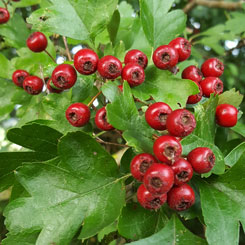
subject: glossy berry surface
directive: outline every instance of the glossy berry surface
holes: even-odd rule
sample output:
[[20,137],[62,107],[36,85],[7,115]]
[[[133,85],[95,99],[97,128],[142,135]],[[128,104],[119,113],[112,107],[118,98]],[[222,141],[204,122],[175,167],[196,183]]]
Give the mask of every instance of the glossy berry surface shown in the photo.
[[98,55],[92,50],[88,49],[81,49],[83,50],[79,50],[74,56],[74,65],[77,71],[82,74],[85,75],[89,75],[94,73],[97,69],[97,67],[99,59]]
[[216,111],[216,123],[221,126],[224,127],[232,127],[236,125],[237,124],[237,120],[238,112],[237,108],[232,105],[228,104],[221,104],[217,106]]
[[156,102],[148,107],[145,113],[145,118],[147,122],[153,129],[160,130],[165,130],[166,128],[166,121],[168,116],[172,111],[172,110],[168,104],[161,102]]
[[174,176],[175,180],[174,179],[174,184],[179,186],[185,183],[189,182],[193,175],[193,169],[191,164],[186,160],[182,158],[180,158],[171,166],[174,172]]
[[161,136],[154,142],[153,149],[155,156],[161,161],[170,165],[171,165],[177,160],[180,158],[182,151],[182,147],[178,139],[175,138],[177,137],[166,135],[162,135],[164,136]]
[[12,75],[12,79],[15,84],[20,87],[23,87],[23,83],[25,79],[25,78],[29,76],[29,73],[27,71],[23,70],[16,70]]
[[184,38],[180,37],[174,39],[168,44],[172,47],[178,52],[179,57],[178,61],[180,62],[185,60],[189,58],[191,54],[191,45],[189,41]]
[[166,126],[169,133],[174,136],[179,137],[184,137],[192,133],[196,126],[196,121],[194,115],[189,111],[185,109],[176,109],[178,110],[174,110],[170,115],[169,114],[166,122]]
[[178,60],[179,56],[177,51],[173,48],[168,45],[163,45],[161,46],[160,46],[154,51],[153,56],[152,58],[154,63],[157,68],[165,70],[165,69],[169,69],[175,66],[178,62]]
[[145,73],[143,68],[139,65],[135,63],[129,63],[125,65],[122,71],[122,79],[127,81],[129,83],[130,87],[134,87],[139,85],[143,83],[145,79]]
[[130,170],[132,174],[132,176],[136,179],[140,181],[143,181],[143,178],[145,174],[148,169],[153,163],[157,163],[157,159],[152,155],[147,153],[143,153],[136,155],[132,160],[130,164]]
[[50,93],[61,93],[63,90],[55,88],[54,87],[53,83],[52,85],[52,81],[50,78],[47,83],[47,89],[48,89]]
[[200,84],[201,88],[202,86],[203,95],[206,97],[210,97],[210,96],[213,92],[216,96],[216,94],[221,94],[223,91],[223,83],[219,78],[215,77],[206,77]]
[[199,102],[202,98],[203,93],[202,90],[202,89],[199,83],[195,83],[197,84],[199,89],[199,93],[194,95],[189,96],[187,102],[187,104],[195,104]]
[[23,83],[23,87],[26,92],[32,95],[36,95],[41,93],[43,88],[43,84],[44,86],[42,79],[36,76],[29,76],[27,77],[26,77]]
[[141,184],[138,189],[137,192],[137,197],[138,201],[142,207],[146,208],[147,209],[151,209],[156,210],[160,208],[167,200],[167,194],[155,195],[154,195],[147,190],[143,184]]
[[148,63],[148,59],[146,55],[142,52],[140,50],[134,49],[129,51],[128,51],[125,56],[124,61],[125,64],[132,63],[136,63],[142,67],[144,69],[146,68]]
[[2,24],[7,23],[10,17],[10,15],[7,9],[3,8],[0,7],[0,24]]
[[172,169],[167,165],[159,163],[153,163],[148,169],[145,174],[143,181],[144,184],[147,190],[153,194],[163,194],[168,192],[172,187],[174,183],[174,173]]
[[104,131],[114,130],[113,129],[115,128],[110,124],[108,123],[106,115],[107,113],[106,114],[106,109],[107,108],[103,107],[101,108],[96,112],[95,119],[95,123],[98,128]]
[[98,71],[100,75],[104,78],[109,79],[114,79],[121,75],[122,69],[122,65],[120,61],[120,60],[113,56],[109,55],[107,56],[105,56],[99,60],[98,65]]
[[33,32],[28,38],[26,42],[29,49],[34,52],[41,52],[45,50],[48,44],[48,42],[46,36],[41,32]]
[[207,60],[202,64],[201,70],[203,74],[204,77],[218,77],[222,75],[224,70],[224,66],[222,62],[219,59],[215,58],[211,58]]
[[209,172],[214,167],[215,163],[215,156],[211,149],[206,147],[199,147],[194,149],[188,154],[187,159],[191,164],[195,172],[196,172],[200,174]]
[[193,81],[199,83],[201,82],[203,77],[202,73],[199,68],[193,65],[189,66],[183,70],[182,74],[182,78],[184,79],[188,79]]
[[191,207],[195,202],[195,194],[192,188],[187,184],[183,184],[185,185],[178,186],[171,189],[167,195],[167,202],[170,208],[177,211],[183,211]]
[[81,127],[88,123],[90,119],[90,111],[87,105],[86,105],[82,103],[74,103],[67,108],[66,113],[66,117],[68,121],[72,126],[77,127]]
[[60,65],[59,65],[53,70],[52,75],[52,81],[55,87],[59,88],[57,89],[62,89],[62,90],[71,88],[76,82],[77,78],[77,74],[75,69],[71,65],[67,64],[62,64]]

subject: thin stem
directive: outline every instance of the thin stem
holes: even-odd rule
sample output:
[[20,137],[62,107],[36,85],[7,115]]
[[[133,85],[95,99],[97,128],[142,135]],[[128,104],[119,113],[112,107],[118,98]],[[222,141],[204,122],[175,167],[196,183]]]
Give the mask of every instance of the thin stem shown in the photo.
[[147,106],[149,106],[149,104],[147,104],[147,103],[136,98],[134,98],[135,101],[143,104]]
[[93,138],[97,138],[107,132],[105,131],[101,131],[100,133],[96,134],[93,135]]
[[63,40],[65,47],[67,56],[69,61],[73,61],[72,60],[71,54],[68,47],[67,40],[65,36],[63,36]]
[[99,91],[92,99],[87,105],[89,108],[91,106],[96,99],[102,92],[103,91]]
[[52,59],[52,60],[56,65],[56,59],[55,61],[54,57],[46,50],[43,51]]
[[96,138],[96,141],[102,144],[109,145],[113,145],[122,147],[126,147],[130,148],[130,146],[125,145],[111,142],[106,142],[100,139],[101,138]]
[[7,8],[7,4],[8,6],[9,0],[7,3],[3,0],[1,0],[5,6],[6,10]]

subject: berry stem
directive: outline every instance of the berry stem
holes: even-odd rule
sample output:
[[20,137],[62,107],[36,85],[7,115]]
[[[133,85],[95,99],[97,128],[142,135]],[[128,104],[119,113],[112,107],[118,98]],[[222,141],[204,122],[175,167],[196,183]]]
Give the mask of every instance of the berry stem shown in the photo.
[[94,138],[97,138],[107,132],[105,131],[101,131],[100,133],[96,134],[93,135]]
[[103,91],[99,91],[91,100],[87,105],[89,108],[91,106],[96,99],[102,92]]
[[9,0],[6,4],[5,0],[1,0],[3,3],[6,9],[7,9],[7,4],[8,6]]
[[52,60],[56,65],[56,61],[52,55],[45,49],[44,51]]
[[137,98],[134,98],[135,101],[143,104],[147,106],[149,106],[149,104],[145,103],[147,102],[142,101]]
[[126,147],[130,148],[131,147],[123,144],[121,144],[110,142],[106,142],[99,138],[96,138],[96,141],[102,144],[111,145],[119,146],[122,147]]
[[72,58],[68,47],[67,40],[65,36],[63,36],[63,40],[65,47],[67,56],[69,61],[72,61]]

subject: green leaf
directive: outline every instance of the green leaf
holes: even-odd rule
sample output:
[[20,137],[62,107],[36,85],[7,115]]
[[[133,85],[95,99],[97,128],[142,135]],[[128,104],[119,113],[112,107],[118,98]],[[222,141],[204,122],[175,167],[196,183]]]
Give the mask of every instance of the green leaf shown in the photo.
[[107,29],[109,33],[110,39],[113,45],[115,42],[116,38],[120,22],[120,14],[118,10],[116,10],[113,14],[111,19],[107,27]]
[[166,215],[161,209],[157,212],[147,210],[142,207],[138,204],[134,203],[129,203],[131,204],[127,204],[127,206],[122,209],[122,212],[119,218],[118,229],[119,233],[124,237],[128,238],[129,239],[136,240],[150,236],[155,233],[157,232],[164,227],[164,225],[169,221]]
[[19,182],[30,193],[31,197],[23,197],[12,200],[5,210],[6,224],[12,237],[36,231],[40,231],[36,243],[39,244],[70,244],[73,237],[77,232],[83,223],[83,227],[80,236],[80,240],[94,235],[113,222],[119,215],[124,202],[125,193],[124,189],[123,180],[128,176],[118,177],[118,169],[115,161],[93,138],[86,134],[81,132],[75,133],[70,133],[61,139],[59,145],[59,153],[61,157],[62,164],[58,166],[47,164],[34,163],[25,165],[16,170],[16,177]]
[[124,82],[123,93],[120,93],[111,104],[108,104],[106,108],[108,121],[116,128],[120,130],[124,130],[123,135],[129,146],[135,147],[137,151],[147,152],[151,153],[153,144],[152,137],[154,130],[151,129],[146,122],[144,116],[140,116],[137,109],[128,84],[127,82]]
[[225,157],[225,161],[226,165],[230,166],[230,167],[234,166],[241,157],[245,152],[245,144],[244,142],[242,143],[237,146]]
[[37,240],[38,234],[40,232],[31,232],[33,233],[29,233],[14,235],[8,234],[6,238],[2,241],[2,245],[12,245],[16,244],[23,245],[31,245],[35,244],[36,238]]
[[243,95],[239,93],[241,92],[235,90],[235,88],[232,89],[228,91],[226,91],[219,95],[219,100],[218,104],[230,104],[236,107],[239,107],[242,102],[243,98]]
[[241,222],[244,228],[245,222],[244,207],[245,199],[245,185],[244,178],[245,172],[244,163],[245,159],[243,155],[235,165],[225,174],[215,179],[210,183],[202,181],[199,182],[201,199],[202,208],[204,219],[206,226],[206,234],[207,240],[209,244],[222,245],[237,245],[239,240],[239,222]]
[[41,3],[41,0],[21,0],[20,2],[16,2],[12,3],[14,7],[15,8],[19,8],[26,7],[39,4]]
[[197,85],[191,81],[177,78],[169,72],[167,71],[160,70],[153,66],[151,66],[146,69],[146,79],[141,85],[136,87],[132,89],[133,94],[138,98],[142,100],[147,100],[152,96],[156,102],[164,102],[168,104],[173,110],[185,107],[187,100],[190,95],[197,94],[199,91]]
[[235,125],[237,126],[232,127],[231,129],[235,132],[243,136],[244,138],[245,136],[245,125],[240,122],[239,122]]
[[0,62],[1,66],[0,73],[0,78],[12,79],[12,74],[14,71],[14,69],[10,62],[4,55],[0,53]]
[[144,32],[149,42],[154,49],[163,44],[168,44],[171,40],[179,35],[184,31],[186,22],[186,17],[183,11],[179,10],[175,10],[168,13],[169,10],[174,1],[172,0],[164,0],[166,1],[158,0],[140,0],[141,10],[141,20]]
[[145,239],[140,240],[136,242],[131,243],[129,244],[136,245],[148,245],[165,244],[186,245],[194,244],[196,245],[200,245],[207,244],[206,241],[197,236],[196,236],[186,229],[179,219],[174,214],[171,219],[164,228],[157,233]]
[[118,86],[114,83],[116,82],[109,81],[106,83],[104,83],[101,89],[104,96],[106,96],[107,99],[111,102],[115,101],[116,99],[120,94],[120,92]]

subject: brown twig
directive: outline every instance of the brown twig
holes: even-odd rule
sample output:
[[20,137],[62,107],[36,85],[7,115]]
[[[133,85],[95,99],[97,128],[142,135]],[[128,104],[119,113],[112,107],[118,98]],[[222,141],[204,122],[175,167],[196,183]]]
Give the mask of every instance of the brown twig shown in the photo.
[[46,50],[43,51],[52,59],[52,60],[56,65],[56,59],[55,61],[54,57]]
[[106,142],[99,138],[96,138],[96,141],[102,144],[111,145],[113,145],[123,147],[129,147],[127,148],[131,147],[126,145],[110,142]]
[[99,91],[91,100],[87,105],[89,108],[91,106],[96,99],[102,92],[103,91]]
[[70,54],[69,48],[67,42],[67,40],[65,36],[63,36],[63,40],[65,47],[67,56],[69,61],[72,61],[71,52]]

